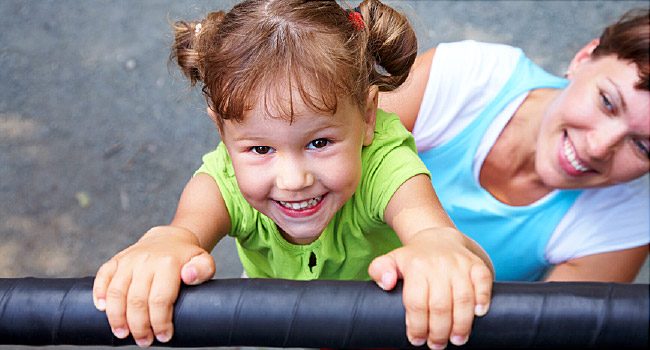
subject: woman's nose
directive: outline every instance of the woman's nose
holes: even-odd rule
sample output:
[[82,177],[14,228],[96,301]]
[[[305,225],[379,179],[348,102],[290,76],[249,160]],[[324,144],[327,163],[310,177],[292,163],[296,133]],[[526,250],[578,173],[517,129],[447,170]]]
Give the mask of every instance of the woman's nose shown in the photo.
[[625,139],[627,128],[619,123],[601,123],[594,128],[587,136],[587,151],[590,158],[597,160],[608,160],[617,150]]
[[311,171],[308,170],[302,160],[291,157],[281,157],[280,161],[276,165],[276,186],[278,189],[290,191],[297,191],[313,185],[314,181],[314,177]]

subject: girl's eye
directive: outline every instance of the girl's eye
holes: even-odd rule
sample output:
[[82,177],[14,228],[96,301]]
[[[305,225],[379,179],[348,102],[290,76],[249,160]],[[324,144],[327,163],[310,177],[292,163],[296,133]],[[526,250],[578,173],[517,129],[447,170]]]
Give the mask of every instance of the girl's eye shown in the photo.
[[267,154],[271,152],[272,148],[268,146],[254,146],[249,149],[254,153],[262,155]]
[[603,93],[600,94],[601,98],[601,101],[603,106],[608,112],[613,113],[615,112],[615,107],[611,102],[607,96]]
[[633,139],[633,142],[635,146],[639,151],[640,153],[644,155],[648,158],[650,159],[650,140],[646,139],[645,140],[639,139]]
[[320,138],[312,141],[309,143],[308,148],[317,149],[323,148],[324,147],[330,144],[330,141],[324,138]]

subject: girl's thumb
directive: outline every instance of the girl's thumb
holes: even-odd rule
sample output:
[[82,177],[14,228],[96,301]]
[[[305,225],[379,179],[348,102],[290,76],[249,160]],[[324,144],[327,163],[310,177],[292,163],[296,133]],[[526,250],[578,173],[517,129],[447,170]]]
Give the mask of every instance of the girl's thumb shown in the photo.
[[181,270],[181,277],[183,282],[188,285],[194,285],[202,283],[213,277],[215,273],[215,265],[214,260],[211,255],[206,252],[204,252],[191,258],[188,262],[184,264]]
[[388,254],[375,258],[371,263],[368,270],[370,276],[379,286],[381,288],[385,290],[392,290],[396,285],[398,277],[398,271],[397,264],[393,256]]

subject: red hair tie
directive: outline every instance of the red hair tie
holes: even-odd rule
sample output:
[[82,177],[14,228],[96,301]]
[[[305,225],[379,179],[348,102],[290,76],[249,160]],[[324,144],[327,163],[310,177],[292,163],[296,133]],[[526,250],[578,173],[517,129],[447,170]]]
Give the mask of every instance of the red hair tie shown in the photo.
[[362,17],[359,6],[348,12],[348,18],[352,23],[357,31],[363,30],[365,28],[365,24]]

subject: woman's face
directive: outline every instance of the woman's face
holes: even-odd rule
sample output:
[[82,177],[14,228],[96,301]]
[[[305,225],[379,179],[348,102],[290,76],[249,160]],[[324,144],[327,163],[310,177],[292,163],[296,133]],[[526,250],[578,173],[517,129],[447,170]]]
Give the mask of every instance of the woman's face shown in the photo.
[[636,65],[613,56],[605,56],[594,58],[590,55],[596,41],[584,48],[574,59],[569,70],[569,85],[555,99],[546,111],[537,141],[536,170],[546,185],[555,188],[581,188],[607,186],[632,180],[648,173],[650,165],[649,159],[650,139],[650,92],[633,88],[639,78]]

